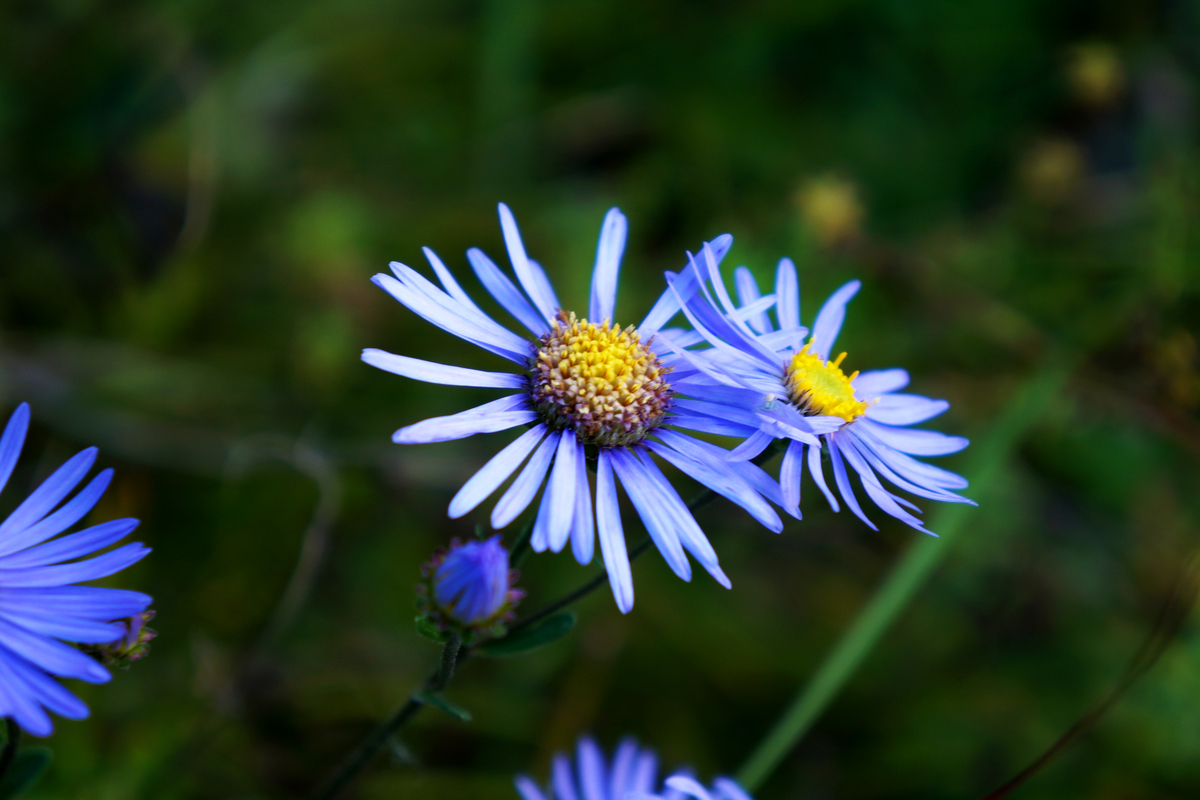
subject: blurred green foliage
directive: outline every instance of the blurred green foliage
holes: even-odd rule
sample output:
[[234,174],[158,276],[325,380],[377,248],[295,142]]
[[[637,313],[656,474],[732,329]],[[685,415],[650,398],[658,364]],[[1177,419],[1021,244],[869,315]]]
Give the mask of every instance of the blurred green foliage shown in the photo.
[[[392,429],[484,399],[488,392],[414,384],[359,363],[363,346],[492,369],[497,363],[417,319],[368,282],[392,258],[420,267],[428,244],[467,282],[466,247],[502,254],[494,203],[508,201],[566,303],[584,303],[602,212],[616,203],[632,221],[619,305],[623,320],[640,319],[687,250],[725,230],[737,237],[730,259],[767,277],[782,254],[798,260],[807,316],[844,279],[864,279],[841,338],[851,370],[906,365],[915,391],[952,400],[939,429],[981,437],[1047,355],[1064,351],[1079,365],[964,529],[953,554],[814,730],[759,793],[760,798],[959,798],[983,795],[1031,761],[1111,686],[1147,631],[1183,559],[1197,548],[1200,439],[1200,154],[1195,103],[1200,71],[1200,6],[1193,0],[1141,3],[1011,0],[821,0],[814,2],[459,0],[254,2],[15,0],[0,7],[0,401],[32,403],[35,427],[14,487],[30,486],[75,449],[97,443],[118,477],[95,518],[135,514],[156,553],[115,581],[156,595],[155,652],[104,687],[74,686],[93,708],[90,721],[58,723],[53,765],[33,796],[48,798],[302,797],[430,669],[437,649],[413,633],[413,584],[428,553],[486,517],[446,520],[448,498],[506,435],[409,449],[389,444]],[[805,486],[805,519],[774,537],[724,502],[709,507],[703,521],[735,589],[677,581],[655,554],[636,564],[637,608],[624,619],[602,593],[584,602],[573,634],[526,657],[469,662],[447,696],[474,715],[470,726],[430,712],[402,737],[420,766],[383,759],[354,789],[359,797],[513,798],[512,772],[545,773],[550,755],[592,730],[608,745],[627,732],[706,775],[735,770],[916,533],[888,519],[876,535]],[[1094,733],[1021,791],[1025,798],[1159,798],[1200,796],[1200,633],[1193,619],[1160,663]],[[526,611],[594,574],[563,554],[525,562]],[[311,593],[286,590],[305,534],[326,546]]]

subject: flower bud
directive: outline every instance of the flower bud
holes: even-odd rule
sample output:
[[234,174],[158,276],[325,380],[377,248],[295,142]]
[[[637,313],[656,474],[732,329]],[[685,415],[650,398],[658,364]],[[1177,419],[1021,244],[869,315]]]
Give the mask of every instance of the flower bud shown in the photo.
[[480,634],[491,637],[503,635],[505,622],[511,619],[513,606],[524,593],[511,587],[518,575],[509,569],[508,553],[496,535],[486,540],[476,540],[465,543],[453,540],[449,550],[438,550],[422,570],[424,580],[418,587],[418,607],[423,613],[418,619],[418,626],[425,634],[441,641],[450,630],[456,630],[468,642]]
[[125,627],[125,633],[120,638],[105,644],[84,645],[80,648],[107,666],[127,668],[134,662],[146,656],[149,652],[149,642],[157,636],[157,632],[146,626],[147,622],[155,616],[154,610],[148,610],[118,622]]

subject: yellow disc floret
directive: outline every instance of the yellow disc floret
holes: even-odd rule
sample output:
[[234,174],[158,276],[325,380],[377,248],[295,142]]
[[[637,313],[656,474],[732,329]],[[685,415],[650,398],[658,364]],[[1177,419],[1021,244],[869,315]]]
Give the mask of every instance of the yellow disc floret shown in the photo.
[[552,430],[573,429],[581,443],[603,446],[619,446],[638,442],[661,423],[670,404],[671,388],[665,377],[671,369],[662,365],[632,326],[622,329],[606,320],[602,325],[560,311],[549,333],[543,336],[531,367],[532,404]]
[[821,415],[838,416],[850,422],[863,415],[869,404],[856,399],[852,383],[858,372],[846,376],[839,366],[847,353],[841,353],[836,360],[822,362],[821,358],[809,351],[811,342],[803,347],[792,359],[785,375],[791,402],[805,415]]

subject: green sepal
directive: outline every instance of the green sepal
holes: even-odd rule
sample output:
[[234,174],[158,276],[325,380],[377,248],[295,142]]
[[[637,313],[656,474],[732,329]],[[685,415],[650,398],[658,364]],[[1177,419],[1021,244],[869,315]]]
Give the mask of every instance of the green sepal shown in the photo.
[[576,615],[569,611],[556,614],[538,624],[522,628],[504,637],[490,641],[478,647],[479,651],[490,656],[504,656],[520,654],[549,644],[565,636],[575,625]]
[[470,722],[472,718],[470,713],[464,709],[455,705],[439,694],[426,690],[414,692],[412,696],[415,700],[438,709],[464,722]]
[[423,637],[431,641],[438,643],[444,643],[449,637],[450,632],[436,623],[427,615],[418,615],[415,619],[415,626],[418,633]]
[[19,751],[0,784],[0,800],[19,797],[32,787],[46,770],[52,759],[51,749],[44,747],[32,747]]

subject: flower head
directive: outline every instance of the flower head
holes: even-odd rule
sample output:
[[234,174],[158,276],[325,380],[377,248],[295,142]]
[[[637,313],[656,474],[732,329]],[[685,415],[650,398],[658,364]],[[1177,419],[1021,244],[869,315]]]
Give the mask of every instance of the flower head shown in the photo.
[[[726,451],[678,430],[725,433],[727,409],[720,399],[696,401],[697,392],[708,389],[661,328],[679,311],[679,295],[688,296],[698,285],[693,269],[675,276],[675,288],[663,294],[638,326],[621,326],[615,314],[617,280],[626,236],[627,220],[616,208],[608,212],[601,230],[586,318],[562,307],[545,272],[527,255],[511,212],[500,204],[501,224],[516,283],[478,248],[468,251],[468,260],[484,287],[531,335],[520,337],[481,311],[431,250],[424,251],[441,284],[440,288],[404,264],[391,263],[394,275],[376,275],[375,283],[424,319],[516,365],[512,372],[492,372],[438,364],[368,348],[362,355],[366,363],[403,376],[436,383],[508,390],[509,395],[461,413],[429,419],[397,430],[392,441],[405,444],[439,442],[524,426],[526,430],[473,475],[450,502],[450,517],[459,517],[473,510],[515,475],[491,513],[492,527],[502,529],[528,508],[544,484],[530,543],[533,550],[560,552],[569,541],[579,563],[591,562],[597,537],[617,605],[625,613],[633,607],[632,579],[618,504],[617,485],[624,488],[662,555],[678,577],[691,580],[690,554],[723,586],[730,586],[709,541],[652,456],[658,457],[744,508],[769,529],[780,531],[783,523],[767,501],[783,502],[777,485],[752,463],[727,464]],[[720,256],[733,240],[724,235],[705,246]]]
[[861,287],[857,280],[843,285],[824,303],[816,317],[811,332],[801,324],[798,280],[793,262],[784,258],[778,266],[774,296],[762,298],[752,274],[742,266],[734,275],[741,306],[735,305],[724,287],[716,259],[705,250],[695,267],[702,276],[702,290],[683,308],[709,350],[690,351],[689,360],[708,377],[714,392],[747,411],[734,421],[745,441],[730,454],[734,460],[753,458],[776,439],[788,440],[779,478],[786,508],[799,509],[801,476],[806,469],[836,512],[840,503],[826,481],[822,455],[828,455],[837,493],[856,516],[875,528],[858,503],[845,466],[851,466],[868,496],[882,511],[924,532],[916,505],[884,488],[880,478],[914,495],[947,502],[973,503],[951,491],[968,486],[962,477],[913,458],[954,453],[968,446],[967,439],[909,427],[938,415],[949,407],[948,402],[899,392],[910,381],[905,369],[844,373],[845,351],[831,359],[848,303]]
[[427,564],[422,567],[422,581],[418,586],[418,607],[422,613],[417,620],[423,631],[436,639],[442,639],[452,630],[457,631],[468,642],[480,635],[491,637],[503,635],[505,624],[512,619],[515,605],[525,593],[513,587],[519,574],[509,569],[508,551],[500,544],[500,535],[485,540],[474,540],[464,544],[455,538],[448,550],[438,550]]
[[[107,645],[128,636],[131,629],[123,620],[143,613],[152,600],[148,595],[132,591],[75,585],[111,575],[140,560],[151,551],[140,543],[130,543],[83,561],[75,560],[96,553],[126,537],[139,524],[137,519],[119,519],[60,536],[92,510],[111,480],[112,470],[103,470],[70,499],[63,503],[92,467],[98,451],[90,447],[70,459],[33,491],[0,525],[0,716],[14,719],[24,730],[39,736],[49,735],[54,727],[46,711],[74,720],[88,716],[87,706],[52,678],[75,678],[92,684],[110,681],[111,675],[95,658],[63,642]],[[29,406],[22,403],[11,416],[0,440],[0,490],[7,484],[20,454],[29,423]]]
[[554,757],[550,784],[543,790],[529,776],[519,775],[514,782],[522,800],[576,800],[580,798],[599,800],[681,800],[684,796],[703,800],[751,800],[750,796],[734,781],[728,778],[717,778],[709,789],[694,779],[688,769],[678,771],[659,784],[658,779],[658,758],[652,749],[640,747],[634,739],[626,737],[617,748],[610,763],[606,763],[604,754],[591,738],[586,736],[579,739],[574,767],[569,756],[561,753]]

